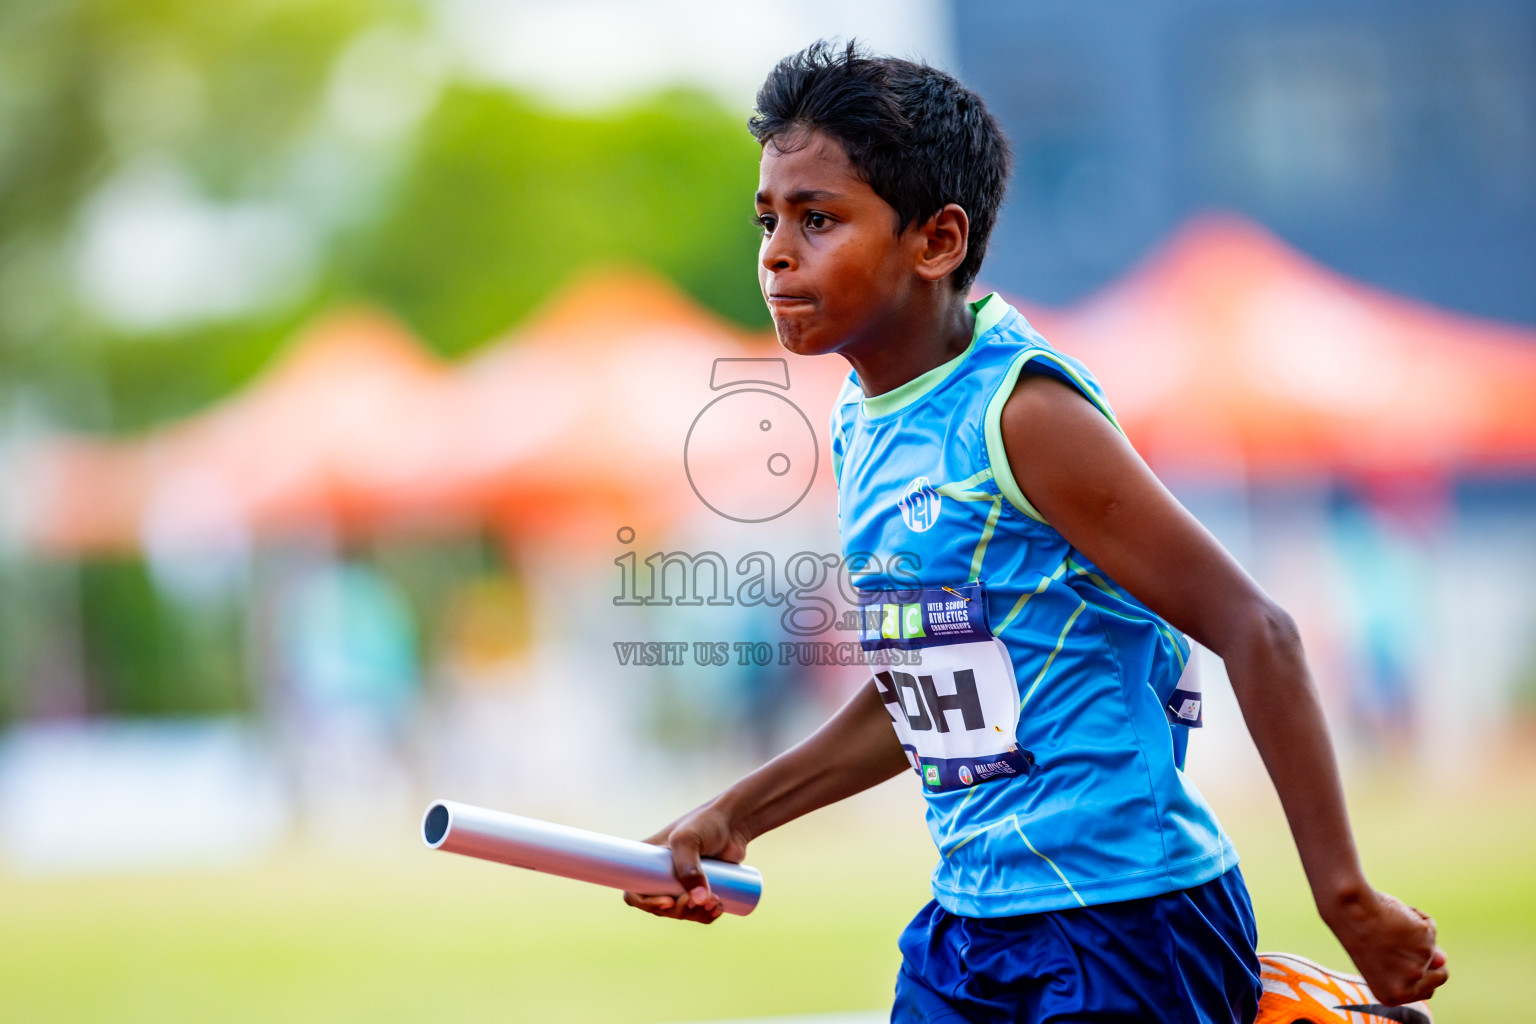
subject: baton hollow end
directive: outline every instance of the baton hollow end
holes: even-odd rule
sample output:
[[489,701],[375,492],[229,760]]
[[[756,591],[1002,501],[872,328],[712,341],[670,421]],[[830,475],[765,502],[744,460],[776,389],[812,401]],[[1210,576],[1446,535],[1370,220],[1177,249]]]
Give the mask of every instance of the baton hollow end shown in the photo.
[[425,812],[422,823],[423,840],[429,849],[438,849],[447,837],[451,820],[451,812],[444,802],[434,802]]

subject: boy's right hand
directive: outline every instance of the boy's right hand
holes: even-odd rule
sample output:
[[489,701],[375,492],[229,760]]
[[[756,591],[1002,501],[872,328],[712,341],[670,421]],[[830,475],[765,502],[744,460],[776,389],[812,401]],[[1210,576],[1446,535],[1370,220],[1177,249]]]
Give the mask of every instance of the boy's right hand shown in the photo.
[[745,856],[749,840],[815,809],[856,794],[910,769],[907,757],[890,725],[890,719],[874,679],[868,679],[831,718],[807,738],[738,781],[716,797],[649,838],[646,842],[670,847],[675,875],[685,891],[679,896],[626,892],[623,897],[630,905],[656,915],[707,923],[717,919],[724,907],[710,891],[699,862],[705,856],[739,864]]
[[624,899],[629,905],[658,916],[694,921],[707,924],[713,922],[723,911],[719,898],[711,892],[701,866],[701,858],[706,857],[737,863],[744,859],[748,840],[724,810],[711,802],[691,812],[644,841],[670,847],[673,859],[674,873],[685,891],[679,896],[624,892]]
[[1325,915],[1328,923],[1352,959],[1376,998],[1387,1005],[1398,1005],[1428,998],[1448,979],[1447,958],[1436,942],[1437,933],[1434,920],[1426,914],[1385,893],[1367,889],[1363,898],[1345,902]]

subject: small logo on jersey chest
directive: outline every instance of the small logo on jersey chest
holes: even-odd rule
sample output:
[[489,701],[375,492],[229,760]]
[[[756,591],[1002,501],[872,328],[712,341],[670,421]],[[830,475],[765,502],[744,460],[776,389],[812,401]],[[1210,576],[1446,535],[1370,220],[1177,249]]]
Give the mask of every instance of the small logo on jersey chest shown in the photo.
[[942,497],[931,484],[927,477],[919,476],[910,483],[897,503],[906,526],[915,532],[925,532],[931,528],[937,520],[941,507]]

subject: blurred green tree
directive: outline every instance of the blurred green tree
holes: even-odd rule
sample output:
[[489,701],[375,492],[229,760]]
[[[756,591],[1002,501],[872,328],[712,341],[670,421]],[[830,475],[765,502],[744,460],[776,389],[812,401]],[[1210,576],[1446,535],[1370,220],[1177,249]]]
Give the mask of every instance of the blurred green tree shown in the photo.
[[[329,305],[362,300],[396,312],[443,354],[460,354],[506,329],[575,271],[589,264],[636,263],[657,269],[714,310],[747,325],[767,325],[751,270],[750,204],[756,149],[738,116],[698,93],[673,90],[597,116],[554,112],[496,87],[454,82],[419,0],[237,0],[211,6],[187,0],[68,0],[42,5],[0,0],[0,389],[24,380],[55,423],[85,429],[130,431],[182,416],[209,404],[250,378],[303,321]],[[253,208],[283,214],[307,235],[290,265],[297,282],[242,305],[134,320],[92,301],[89,265],[103,208],[135,217],[146,180],[184,190],[183,203],[221,224]],[[415,61],[426,99],[418,120],[382,137],[347,121],[377,116],[403,104],[387,63]],[[172,239],[186,226],[169,225],[158,237]],[[371,44],[393,32],[394,49]],[[138,229],[157,237],[151,220]]]
[[[113,426],[109,405],[79,402],[79,376],[91,373],[105,353],[136,332],[108,321],[82,301],[78,270],[81,221],[93,197],[133,162],[151,158],[183,169],[210,200],[239,198],[269,190],[313,126],[334,58],[347,42],[380,19],[420,22],[414,3],[371,0],[230,0],[213,6],[189,0],[63,0],[47,4],[0,0],[0,372],[12,382],[30,377],[51,397],[53,417],[95,427]],[[240,324],[202,334],[198,342],[235,344],[251,330]]]
[[206,602],[197,608],[173,602],[156,587],[142,560],[110,557],[80,566],[79,614],[89,710],[131,715],[224,713],[250,709],[252,700],[240,656],[240,609],[234,602]]
[[[426,0],[89,0],[0,0],[0,444],[21,420],[92,431],[133,432],[195,413],[248,382],[305,321],[330,306],[363,301],[398,314],[440,353],[458,355],[499,335],[585,265],[633,263],[656,269],[718,313],[749,326],[767,326],[751,265],[756,232],[749,220],[757,154],[743,119],[697,91],[668,91],[598,115],[557,112],[490,85],[460,81],[435,37]],[[44,567],[10,564],[0,552],[0,593],[25,592],[33,619],[77,625],[96,709],[141,713],[230,709],[249,703],[237,655],[239,629],[224,609],[195,613],[162,593],[137,559],[82,565],[76,583],[44,593],[32,585]],[[39,676],[35,623],[10,602],[0,609],[0,720],[36,704],[19,681]],[[271,232],[273,224],[292,235],[266,265],[229,259],[227,239]],[[198,252],[222,261],[235,298],[208,302],[176,269],[199,270]],[[156,267],[173,300],[145,301],[145,267]],[[246,282],[275,266],[285,284],[262,291]],[[129,272],[105,289],[98,279],[102,264]]]
[[[172,169],[208,206],[270,194],[314,131],[338,55],[367,28],[385,21],[410,28],[424,23],[414,0],[229,0],[215,5],[186,0],[0,0],[0,437],[28,422],[101,429],[132,427],[188,411],[211,400],[250,373],[300,312],[257,308],[165,338],[118,322],[87,302],[81,279],[82,236],[102,193],[127,172],[145,162]],[[138,561],[110,561],[83,567],[74,586],[38,586],[56,574],[0,552],[0,590],[9,598],[0,609],[0,717],[48,706],[51,699],[26,689],[55,683],[46,664],[74,645],[70,639],[38,640],[76,623],[94,708],[134,712],[223,710],[245,705],[233,617],[167,607]]]
[[452,356],[473,347],[511,325],[579,268],[597,262],[639,263],[659,271],[718,312],[746,325],[767,325],[752,263],[757,238],[749,199],[755,186],[757,147],[741,123],[698,94],[674,90],[605,116],[576,117],[543,111],[507,92],[464,85],[449,89],[421,131],[416,151],[384,216],[343,246],[338,288],[374,300],[401,314],[437,349]]

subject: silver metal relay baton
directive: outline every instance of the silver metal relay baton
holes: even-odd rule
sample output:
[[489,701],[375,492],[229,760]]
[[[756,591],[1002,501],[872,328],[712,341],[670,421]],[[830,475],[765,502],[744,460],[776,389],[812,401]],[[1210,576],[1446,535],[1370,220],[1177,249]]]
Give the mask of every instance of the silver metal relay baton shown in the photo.
[[[422,820],[422,835],[427,847],[629,891],[657,895],[680,895],[684,891],[673,872],[672,856],[668,848],[442,799],[429,805]],[[728,914],[747,915],[757,906],[762,892],[762,874],[753,867],[706,858],[701,862],[709,885]]]

